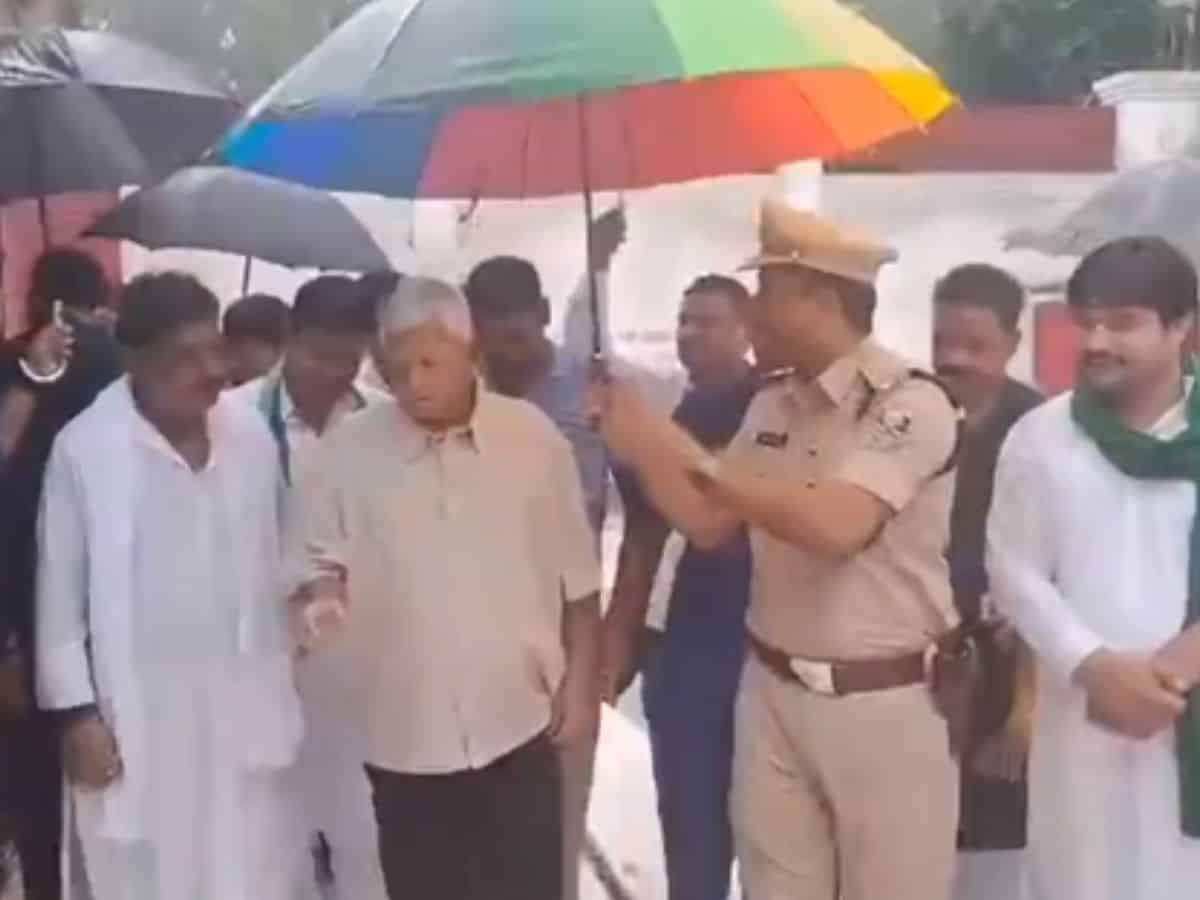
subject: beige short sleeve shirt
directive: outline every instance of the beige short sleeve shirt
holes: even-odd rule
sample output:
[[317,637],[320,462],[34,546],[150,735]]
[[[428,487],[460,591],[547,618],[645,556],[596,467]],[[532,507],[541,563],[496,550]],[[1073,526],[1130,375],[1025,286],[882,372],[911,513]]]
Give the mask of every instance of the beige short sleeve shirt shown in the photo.
[[347,571],[349,601],[348,626],[344,635],[365,722],[368,762],[395,772],[437,774],[482,768],[544,731],[550,722],[552,699],[566,670],[562,631],[565,605],[589,598],[600,589],[600,574],[578,474],[569,445],[546,416],[530,404],[481,390],[471,426],[436,438],[409,419],[395,402],[371,407],[347,420],[324,442],[321,470],[304,488],[306,550],[314,575],[332,564]]
[[753,575],[749,628],[762,640],[792,654],[813,659],[837,661],[891,657],[922,648],[957,621],[945,557],[954,478],[944,470],[957,444],[958,415],[939,386],[910,376],[911,365],[869,339],[814,380],[805,383],[793,377],[768,386],[757,397],[730,452],[762,476],[812,488],[829,481],[849,482],[876,496],[894,513],[875,540],[850,560],[830,561],[753,528]]

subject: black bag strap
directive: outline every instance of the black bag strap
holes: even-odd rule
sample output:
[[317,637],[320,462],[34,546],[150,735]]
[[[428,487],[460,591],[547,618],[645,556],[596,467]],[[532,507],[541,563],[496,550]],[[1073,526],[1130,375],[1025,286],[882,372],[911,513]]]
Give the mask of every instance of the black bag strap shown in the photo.
[[936,386],[944,395],[956,415],[956,432],[954,445],[944,465],[931,476],[931,480],[945,476],[957,468],[965,439],[965,422],[962,407],[939,378],[931,373],[920,369],[912,368],[906,371],[903,377],[884,389],[880,390],[868,385],[857,411],[856,420],[861,421],[879,401],[912,381],[922,381]]
[[963,408],[949,390],[943,381],[932,373],[918,369],[909,369],[907,373],[908,379],[922,381],[936,386],[943,394],[955,413],[956,425],[955,443],[945,464],[933,477],[937,478],[948,474],[956,469],[960,460],[965,439],[965,417]]

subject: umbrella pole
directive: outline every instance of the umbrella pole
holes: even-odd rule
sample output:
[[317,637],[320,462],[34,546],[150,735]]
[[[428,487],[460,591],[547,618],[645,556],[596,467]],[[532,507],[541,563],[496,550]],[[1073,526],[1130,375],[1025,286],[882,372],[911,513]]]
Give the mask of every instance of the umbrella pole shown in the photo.
[[249,289],[251,278],[253,260],[251,256],[247,255],[244,259],[242,278],[242,288],[241,292],[244,297],[249,293]]
[[42,142],[35,102],[35,94],[25,91],[24,95],[29,128],[30,142],[29,173],[32,177],[33,185],[36,191],[36,198],[43,252],[48,251],[51,245],[51,238],[48,205],[45,188],[45,171],[42,147]]
[[46,197],[40,194],[37,198],[37,205],[41,236],[43,243],[43,250],[49,250],[51,246],[51,239],[48,204]]
[[594,216],[594,203],[591,184],[589,137],[586,95],[581,95],[578,100],[578,113],[580,170],[585,219],[586,258],[588,285],[588,304],[592,329],[592,351],[593,359],[599,361],[604,355],[594,240],[593,220]]

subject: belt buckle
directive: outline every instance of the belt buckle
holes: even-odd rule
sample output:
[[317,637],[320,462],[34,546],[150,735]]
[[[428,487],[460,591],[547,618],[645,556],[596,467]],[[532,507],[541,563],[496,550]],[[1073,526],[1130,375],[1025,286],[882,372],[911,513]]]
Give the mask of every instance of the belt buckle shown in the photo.
[[829,696],[837,696],[837,691],[834,679],[834,668],[831,663],[817,662],[795,657],[789,659],[789,669],[801,683],[805,687],[813,693]]

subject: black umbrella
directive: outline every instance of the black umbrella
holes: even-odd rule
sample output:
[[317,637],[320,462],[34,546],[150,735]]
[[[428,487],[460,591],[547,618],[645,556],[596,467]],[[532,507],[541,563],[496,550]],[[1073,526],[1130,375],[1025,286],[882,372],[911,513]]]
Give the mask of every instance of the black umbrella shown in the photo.
[[1178,158],[1150,164],[1118,174],[1104,187],[1057,225],[1048,229],[1021,228],[1006,235],[1006,247],[1018,249],[1029,249],[1056,256],[1084,256],[1103,244],[1121,237],[1155,235],[1168,239],[1200,266],[1200,160]]
[[181,170],[160,183],[134,193],[90,227],[86,235],[129,240],[151,249],[178,248],[213,250],[261,259],[287,266],[348,271],[375,271],[389,269],[389,260],[365,228],[340,200],[328,193],[275,178],[229,168],[199,166]]
[[0,198],[10,199],[46,196],[76,191],[109,190],[147,181],[195,160],[218,137],[237,112],[235,101],[218,87],[197,76],[189,67],[160,51],[110,33],[48,28],[29,31],[0,30]]

